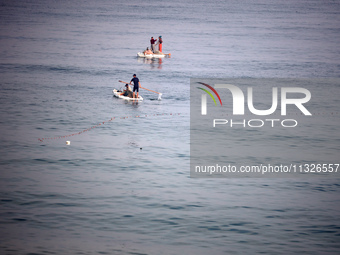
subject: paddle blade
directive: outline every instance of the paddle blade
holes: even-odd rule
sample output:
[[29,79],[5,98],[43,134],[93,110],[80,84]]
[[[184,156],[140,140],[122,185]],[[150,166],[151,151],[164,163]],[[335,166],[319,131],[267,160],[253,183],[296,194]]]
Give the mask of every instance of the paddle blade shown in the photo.
[[160,93],[159,92],[158,100],[162,100],[161,99],[162,94]]

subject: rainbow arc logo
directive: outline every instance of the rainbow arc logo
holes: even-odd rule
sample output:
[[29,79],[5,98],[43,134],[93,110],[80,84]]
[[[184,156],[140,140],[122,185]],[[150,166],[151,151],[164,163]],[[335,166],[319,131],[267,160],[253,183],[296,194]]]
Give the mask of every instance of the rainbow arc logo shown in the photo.
[[[206,100],[207,102],[206,95],[207,94],[202,94],[202,107],[201,111],[202,115],[206,115],[207,113]],[[221,105],[222,107],[222,102],[220,97],[216,90],[210,85],[206,84],[207,83],[197,82],[200,84],[205,86],[211,90],[217,97],[218,98]],[[213,100],[215,104],[216,107],[217,105],[217,103],[213,95],[209,90],[199,87],[197,87],[197,88],[206,92]]]
[[[214,92],[214,93],[217,97],[218,98],[221,105],[222,107],[222,102],[220,97],[216,90],[210,85],[206,84],[207,83],[198,82],[198,83],[207,87],[212,91]],[[206,89],[199,87],[197,87],[197,88],[202,90],[206,92],[213,100],[215,104],[216,107],[217,105],[217,103],[212,93]]]

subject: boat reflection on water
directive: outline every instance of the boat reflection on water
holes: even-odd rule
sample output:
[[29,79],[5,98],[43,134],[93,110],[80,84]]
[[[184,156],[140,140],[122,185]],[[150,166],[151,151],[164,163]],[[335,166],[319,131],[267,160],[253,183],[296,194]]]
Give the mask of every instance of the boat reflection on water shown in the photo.
[[145,58],[137,57],[137,60],[139,63],[148,64],[150,65],[151,69],[156,69],[154,68],[162,69],[163,58]]

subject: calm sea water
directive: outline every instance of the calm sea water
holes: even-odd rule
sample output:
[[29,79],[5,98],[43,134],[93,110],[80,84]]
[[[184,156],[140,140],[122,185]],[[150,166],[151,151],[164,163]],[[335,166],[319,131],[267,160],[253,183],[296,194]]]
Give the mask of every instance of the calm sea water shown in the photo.
[[[335,254],[340,252],[340,190],[339,179],[190,179],[189,164],[189,91],[190,77],[218,78],[223,77],[265,77],[280,78],[303,77],[340,77],[340,4],[336,1],[213,1],[208,4],[204,1],[57,1],[14,1],[0,0],[0,133],[0,254],[283,254]],[[145,100],[141,103],[124,102],[112,97],[112,89],[122,87],[118,80],[130,81],[135,72],[144,87],[163,93],[161,102],[157,100],[157,94],[141,90]],[[136,53],[148,47],[150,37],[164,37],[163,51],[172,57],[153,61],[137,60]],[[320,146],[320,153],[337,155],[339,147],[338,128],[331,128],[310,146]],[[339,100],[320,107],[320,112],[338,109]],[[336,115],[324,117],[333,123],[339,123]],[[297,136],[292,146],[302,143],[303,136]],[[263,138],[259,147],[268,145]],[[336,96],[340,88],[331,88]],[[100,124],[91,130],[77,134]],[[312,131],[318,137],[318,129]],[[254,139],[251,133],[246,139]],[[71,146],[64,144],[69,139]]]

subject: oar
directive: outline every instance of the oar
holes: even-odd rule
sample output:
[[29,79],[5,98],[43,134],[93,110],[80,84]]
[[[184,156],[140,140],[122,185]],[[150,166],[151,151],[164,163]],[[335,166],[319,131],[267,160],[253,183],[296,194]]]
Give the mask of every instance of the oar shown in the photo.
[[130,86],[133,86],[128,82],[126,82],[119,80],[119,82],[127,84]]
[[[147,90],[151,92],[159,94],[158,99],[159,100],[161,100],[162,93],[158,92],[145,88],[141,86],[139,87],[146,90]],[[127,84],[128,84],[130,83],[119,80],[119,82]]]

